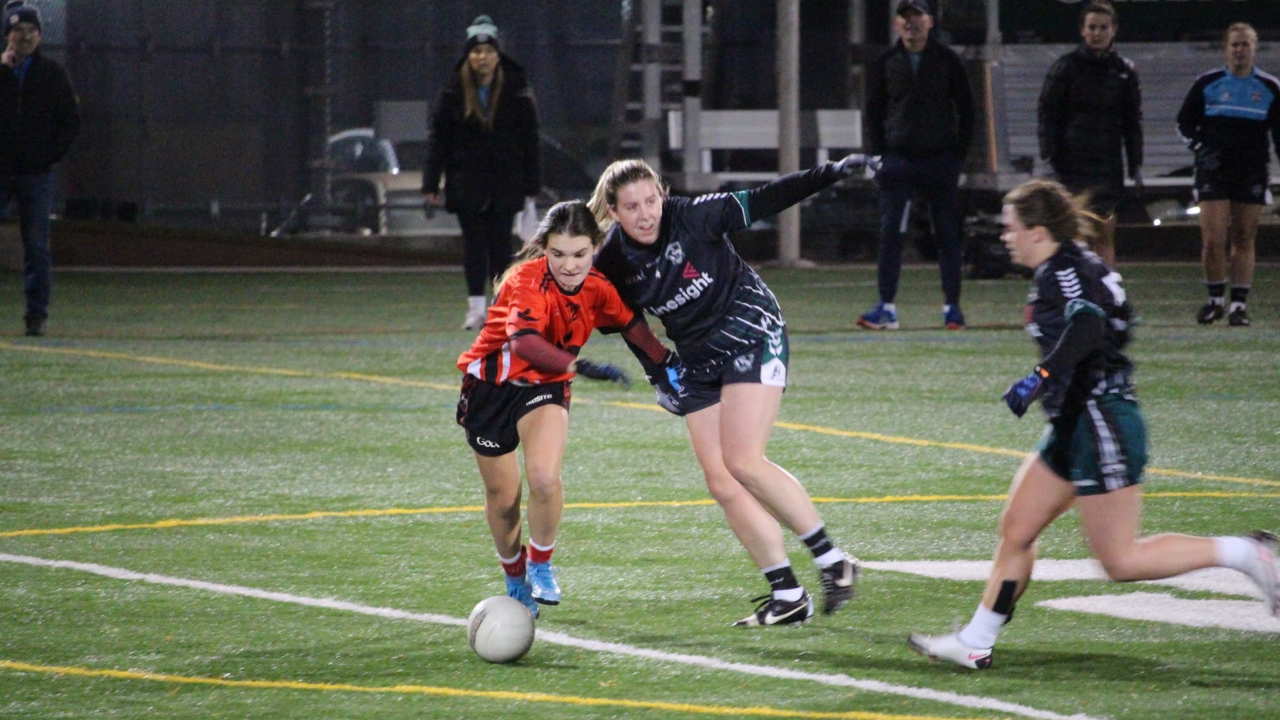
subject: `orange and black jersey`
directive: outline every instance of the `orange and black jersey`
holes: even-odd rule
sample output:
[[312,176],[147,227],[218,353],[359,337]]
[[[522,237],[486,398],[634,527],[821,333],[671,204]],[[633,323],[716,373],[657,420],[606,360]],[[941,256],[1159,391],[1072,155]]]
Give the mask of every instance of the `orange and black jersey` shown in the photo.
[[556,347],[576,356],[595,328],[605,332],[620,332],[638,319],[620,298],[615,288],[603,275],[593,268],[578,289],[570,293],[559,288],[547,266],[547,258],[541,257],[524,263],[503,284],[488,313],[485,325],[469,350],[459,356],[457,366],[465,373],[494,384],[510,383],[532,385],[569,380],[574,374],[566,372],[553,373],[537,369],[511,350],[511,339],[524,334],[535,333]]

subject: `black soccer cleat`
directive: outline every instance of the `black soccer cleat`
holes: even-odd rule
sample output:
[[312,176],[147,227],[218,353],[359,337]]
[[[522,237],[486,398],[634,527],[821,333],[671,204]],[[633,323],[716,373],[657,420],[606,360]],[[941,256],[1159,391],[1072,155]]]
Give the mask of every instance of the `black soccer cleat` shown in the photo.
[[1250,326],[1250,321],[1247,314],[1247,310],[1243,307],[1237,307],[1228,314],[1228,322],[1229,326],[1238,327],[1246,327]]
[[844,554],[841,560],[829,566],[820,569],[820,576],[824,597],[823,614],[832,614],[850,602],[854,595],[856,583],[860,568],[858,560],[848,554]]
[[807,624],[815,613],[813,601],[808,592],[804,592],[796,602],[776,599],[770,594],[755,598],[751,601],[759,603],[755,612],[745,618],[734,623],[734,627],[750,626],[791,625],[800,625]]
[[1222,304],[1210,302],[1202,306],[1196,315],[1196,319],[1199,324],[1212,324],[1214,321],[1222,319],[1225,315],[1225,310]]

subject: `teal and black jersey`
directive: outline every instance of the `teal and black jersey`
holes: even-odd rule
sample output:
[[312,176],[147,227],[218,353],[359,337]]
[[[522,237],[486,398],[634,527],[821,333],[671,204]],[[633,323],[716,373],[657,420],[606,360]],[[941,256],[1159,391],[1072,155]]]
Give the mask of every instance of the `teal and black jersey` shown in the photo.
[[[1115,393],[1131,399],[1133,364],[1123,351],[1130,339],[1131,308],[1121,283],[1121,276],[1109,268],[1095,255],[1073,242],[1064,242],[1054,256],[1037,268],[1025,311],[1025,327],[1038,344],[1044,365],[1050,374],[1041,404],[1050,418],[1078,415],[1090,397]],[[1072,323],[1077,323],[1075,336],[1062,343],[1063,338]],[[1064,366],[1054,360],[1068,357],[1073,358]],[[1084,326],[1093,326],[1093,331],[1079,332]],[[1073,347],[1060,347],[1068,343]]]
[[611,228],[595,260],[596,267],[616,286],[623,299],[634,309],[659,318],[688,368],[713,366],[730,360],[743,348],[759,342],[769,330],[785,326],[777,300],[757,273],[737,254],[726,234],[748,227],[755,220],[775,214],[845,177],[829,163],[807,171],[790,174],[749,191],[708,194],[694,198],[668,197],[664,200],[659,236],[653,245],[637,244],[618,224]]
[[1202,74],[1194,83],[1177,117],[1178,129],[1185,142],[1193,148],[1203,146],[1219,153],[1224,171],[1233,176],[1247,176],[1266,173],[1269,154],[1268,134],[1273,148],[1280,155],[1280,80],[1255,68],[1246,78],[1235,77],[1224,67]]

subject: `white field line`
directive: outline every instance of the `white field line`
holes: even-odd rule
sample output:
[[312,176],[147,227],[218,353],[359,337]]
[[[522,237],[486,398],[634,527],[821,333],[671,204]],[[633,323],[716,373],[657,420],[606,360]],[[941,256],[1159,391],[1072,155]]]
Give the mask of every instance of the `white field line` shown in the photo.
[[[1194,627],[1212,627],[1253,632],[1280,634],[1280,620],[1268,613],[1264,604],[1254,600],[1180,599],[1164,593],[1129,592],[1116,594],[1061,598],[1039,601],[1035,605],[1053,609],[1103,615],[1131,620],[1163,623]],[[1212,568],[1195,571],[1171,578],[1138,583],[1145,586],[1160,585],[1193,591],[1262,599],[1261,590],[1243,573],[1224,568]],[[992,565],[991,561],[908,561],[904,562],[864,562],[866,568],[909,573],[934,578],[961,581],[986,581]],[[1034,567],[1032,579],[1038,581],[1109,580],[1099,563],[1093,559],[1080,560],[1038,560]]]
[[[877,693],[896,695],[975,709],[989,710],[1043,720],[1101,720],[1085,714],[1065,715],[990,698],[854,678],[843,674],[809,673],[767,666],[728,662],[704,656],[671,653],[622,644],[580,639],[561,633],[538,629],[537,636],[541,641],[601,652],[785,680],[801,680]],[[386,618],[458,626],[466,626],[467,620],[444,615],[412,613],[396,609],[375,607],[342,601],[293,595],[240,586],[221,584],[133,571],[90,563],[44,559],[36,557],[0,553],[0,562],[9,562],[41,567],[76,570],[115,579],[144,582],[344,611]]]

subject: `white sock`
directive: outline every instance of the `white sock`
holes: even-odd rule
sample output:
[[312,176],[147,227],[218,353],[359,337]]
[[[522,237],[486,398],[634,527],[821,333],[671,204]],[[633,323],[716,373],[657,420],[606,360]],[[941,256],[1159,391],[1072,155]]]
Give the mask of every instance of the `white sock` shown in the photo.
[[804,591],[802,587],[777,590],[772,591],[772,598],[789,602],[794,602],[798,600],[802,597]]
[[961,630],[957,638],[962,645],[976,649],[983,649],[993,647],[1000,630],[1007,619],[1007,615],[994,612],[979,604],[970,623]]
[[825,568],[833,565],[843,560],[845,554],[838,548],[834,548],[813,559],[816,565],[821,568]]
[[1231,313],[1235,312],[1238,309],[1247,309],[1245,303],[1236,301],[1230,303],[1228,308],[1228,312]]
[[1256,546],[1252,540],[1244,537],[1236,536],[1220,536],[1212,538],[1215,546],[1215,556],[1217,565],[1241,571],[1245,571],[1256,556]]
[[892,312],[896,312],[896,304],[891,302],[887,303],[883,303],[883,308],[888,311]]

